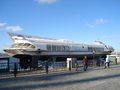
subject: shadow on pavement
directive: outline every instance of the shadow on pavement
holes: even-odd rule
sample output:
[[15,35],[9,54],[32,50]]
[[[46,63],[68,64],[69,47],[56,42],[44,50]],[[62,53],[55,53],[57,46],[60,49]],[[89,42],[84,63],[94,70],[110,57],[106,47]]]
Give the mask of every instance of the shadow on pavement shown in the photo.
[[[96,77],[83,79],[77,80],[70,80],[70,79],[66,81],[62,82],[64,81],[54,82],[49,83],[51,82],[47,83],[49,82],[43,83],[37,83],[37,82],[34,84],[31,83],[29,84],[18,86],[20,85],[16,86],[12,86],[6,87],[1,88],[1,90],[9,90],[7,89],[12,90],[21,89],[19,90],[28,89],[33,89],[40,88],[38,89],[42,88],[46,88],[51,86],[52,87],[62,86],[76,84],[84,83],[92,81],[105,80],[113,78],[117,78],[120,77],[120,74],[114,74],[116,75],[111,75]],[[66,74],[61,74],[62,75],[58,75],[48,76],[47,78],[47,75],[44,79],[46,80],[46,79],[50,80],[51,76],[52,77],[62,76],[60,77],[64,76]],[[37,77],[36,80],[37,81],[42,82],[39,80],[43,79],[43,78],[42,76],[41,79],[37,80],[39,77]],[[71,75],[76,74],[79,72],[74,72],[73,74],[72,72]],[[31,78],[30,82],[34,81],[34,79],[32,80]],[[68,75],[69,74],[70,76],[70,73],[67,73],[66,75]],[[24,81],[26,81],[25,78]],[[56,79],[58,78],[53,78]]]
[[11,82],[13,83],[17,81],[31,81],[29,80],[36,81],[45,81],[54,80],[60,77],[67,76],[76,75],[84,72],[80,71],[72,71],[68,72],[70,71],[66,72],[54,73],[53,73],[41,75],[35,75],[25,76],[19,77],[19,76],[15,78],[14,77],[10,78],[4,78],[0,79],[0,83],[10,83],[8,82],[12,83]]

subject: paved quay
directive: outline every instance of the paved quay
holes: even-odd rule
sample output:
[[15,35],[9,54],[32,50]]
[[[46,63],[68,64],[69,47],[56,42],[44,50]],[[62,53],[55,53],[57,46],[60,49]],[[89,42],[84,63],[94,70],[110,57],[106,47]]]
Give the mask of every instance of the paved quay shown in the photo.
[[90,69],[89,69],[85,72],[80,69],[79,71],[72,70],[71,72],[65,71],[67,72],[61,72],[46,74],[41,75],[37,74],[30,75],[26,76],[19,76],[15,78],[13,77],[0,78],[0,90],[120,90],[120,65],[112,65],[109,69],[105,69],[102,67],[98,67]]

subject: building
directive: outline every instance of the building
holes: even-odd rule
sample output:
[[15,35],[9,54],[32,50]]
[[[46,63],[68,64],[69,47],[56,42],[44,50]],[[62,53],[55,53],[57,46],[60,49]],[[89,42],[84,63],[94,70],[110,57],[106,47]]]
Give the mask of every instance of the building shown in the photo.
[[0,74],[1,72],[5,72],[9,71],[9,67],[10,69],[9,64],[9,57],[11,57],[6,54],[2,53],[0,53]]

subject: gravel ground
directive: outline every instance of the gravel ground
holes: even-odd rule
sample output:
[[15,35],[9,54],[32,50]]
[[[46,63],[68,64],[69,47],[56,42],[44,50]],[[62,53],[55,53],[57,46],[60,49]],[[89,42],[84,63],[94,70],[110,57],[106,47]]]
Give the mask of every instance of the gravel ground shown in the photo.
[[11,77],[12,78],[1,78],[0,81],[0,90],[120,90],[120,65],[114,65],[110,67],[112,68],[106,69],[105,69],[102,67],[98,67],[91,69],[89,69],[85,72],[84,72],[81,70],[77,71],[77,72],[74,70],[70,72],[66,71],[66,72],[55,73],[51,73],[47,75],[36,75],[24,76],[20,76],[15,78]]

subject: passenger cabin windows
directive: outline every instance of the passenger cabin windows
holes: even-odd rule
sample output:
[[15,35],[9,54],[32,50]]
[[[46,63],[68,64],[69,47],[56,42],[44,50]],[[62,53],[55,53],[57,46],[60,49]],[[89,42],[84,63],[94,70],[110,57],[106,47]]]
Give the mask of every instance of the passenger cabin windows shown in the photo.
[[47,45],[47,50],[50,51],[52,50],[51,45]]
[[103,52],[104,50],[104,48],[100,47],[95,46],[97,47],[93,46],[88,46],[90,47],[85,46],[81,45],[83,46],[79,45],[73,45],[69,46],[65,45],[47,45],[47,47],[46,47],[48,51],[62,52],[67,51],[73,51],[77,52],[75,51],[80,52],[78,51],[84,52],[88,52],[86,51],[91,52]]
[[59,45],[47,45],[47,50],[50,51],[59,51],[57,52],[65,51],[69,51],[70,50],[69,46]]
[[104,50],[104,48],[100,47],[88,47],[88,50],[91,52],[95,51],[96,52],[103,52]]
[[52,51],[57,51],[57,49],[55,45],[52,45]]
[[93,48],[92,47],[88,47],[88,51],[93,52]]
[[57,50],[58,51],[62,51],[62,46],[56,46]]

